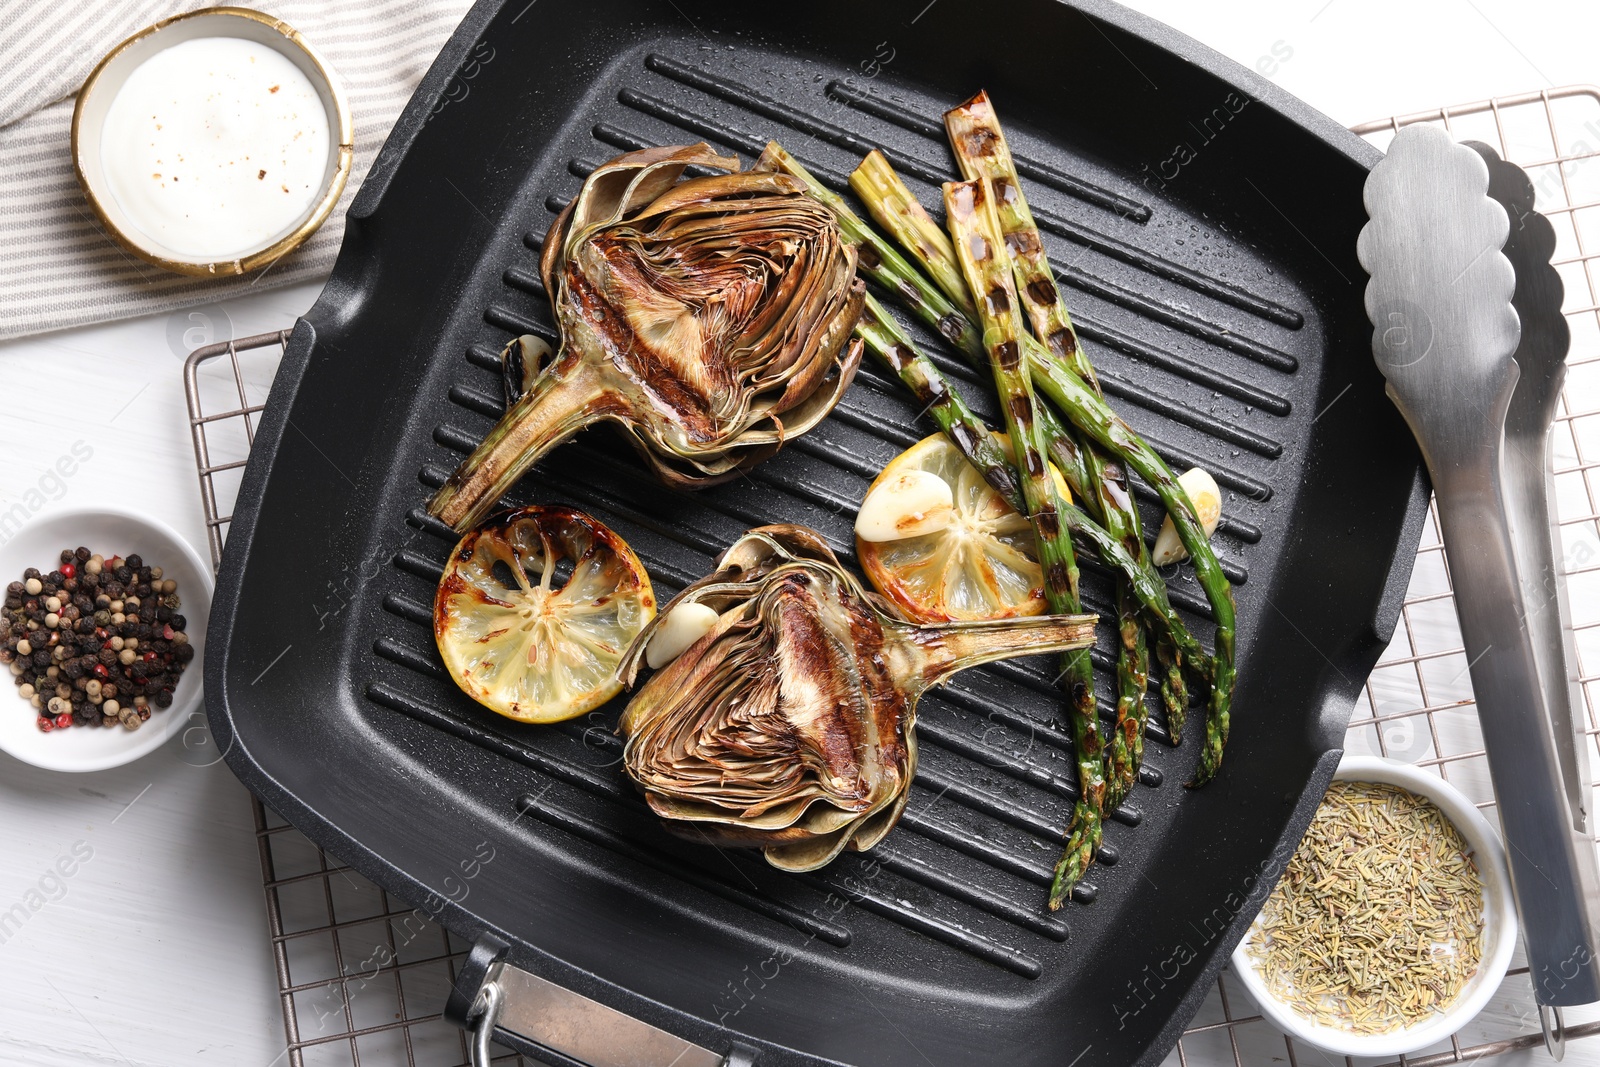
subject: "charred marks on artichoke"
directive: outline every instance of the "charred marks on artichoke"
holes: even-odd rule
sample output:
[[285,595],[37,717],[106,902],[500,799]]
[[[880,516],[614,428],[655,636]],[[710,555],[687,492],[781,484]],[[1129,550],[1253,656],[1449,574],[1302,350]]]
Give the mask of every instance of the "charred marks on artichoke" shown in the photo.
[[[1214,478],[1202,468],[1191,468],[1178,477],[1179,484],[1192,504],[1197,518],[1207,538],[1212,537],[1220,520],[1221,508],[1220,490]],[[1157,566],[1167,566],[1188,558],[1188,552],[1176,530],[1172,519],[1169,515],[1164,518],[1151,553],[1152,562]]]

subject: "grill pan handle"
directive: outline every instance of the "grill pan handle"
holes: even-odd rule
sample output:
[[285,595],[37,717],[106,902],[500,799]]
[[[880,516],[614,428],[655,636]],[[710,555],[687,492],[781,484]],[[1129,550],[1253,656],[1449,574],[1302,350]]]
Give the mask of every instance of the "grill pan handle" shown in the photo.
[[736,1045],[728,1054],[714,1052],[502,961],[508,946],[492,935],[485,935],[474,947],[451,994],[445,1015],[471,1033],[471,1067],[491,1067],[490,1041],[499,1034],[533,1046],[563,1067],[756,1067],[755,1051]]

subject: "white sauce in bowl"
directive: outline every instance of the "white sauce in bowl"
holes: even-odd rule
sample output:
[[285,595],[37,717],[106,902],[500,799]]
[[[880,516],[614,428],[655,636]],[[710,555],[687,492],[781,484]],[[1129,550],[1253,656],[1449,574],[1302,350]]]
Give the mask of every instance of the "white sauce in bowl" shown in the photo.
[[327,111],[311,82],[291,60],[269,46],[238,38],[204,36],[156,52],[131,72],[108,107],[99,146],[107,185],[128,223],[177,256],[225,259],[260,250],[301,222],[326,188],[331,139]]

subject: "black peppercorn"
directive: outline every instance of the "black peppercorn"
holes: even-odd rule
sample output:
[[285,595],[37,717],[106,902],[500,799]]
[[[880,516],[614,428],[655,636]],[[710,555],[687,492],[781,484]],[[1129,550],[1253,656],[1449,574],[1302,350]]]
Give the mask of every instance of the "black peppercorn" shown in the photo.
[[144,566],[142,558],[138,553],[128,555],[123,561],[126,566],[134,570],[140,569]]
[[91,558],[92,554],[87,547],[80,546],[74,551],[74,556],[77,562],[82,563],[86,562]]
[[128,583],[133,579],[133,571],[125,564],[117,567],[113,572],[117,582],[125,586]]
[[153,702],[157,707],[164,708],[169,707],[173,701],[172,689],[163,688],[153,696]]
[[174,613],[171,618],[169,623],[174,631],[183,632],[186,628],[186,618],[181,614]]
[[194,657],[194,648],[192,644],[185,644],[177,647],[175,655],[178,662],[185,664],[191,661]]
[[47,667],[51,662],[52,656],[51,651],[47,648],[39,648],[34,651],[32,658],[35,665],[40,668]]

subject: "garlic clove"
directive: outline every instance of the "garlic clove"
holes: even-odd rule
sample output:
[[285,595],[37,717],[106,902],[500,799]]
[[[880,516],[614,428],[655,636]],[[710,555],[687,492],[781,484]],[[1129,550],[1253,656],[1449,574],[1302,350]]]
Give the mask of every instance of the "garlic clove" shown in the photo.
[[647,665],[652,669],[660,669],[674,660],[715,626],[719,618],[718,612],[705,605],[691,602],[681,604],[671,610],[662,621],[646,648],[645,655]]
[[[1193,505],[1206,536],[1210,538],[1214,533],[1220,519],[1221,509],[1220,491],[1214,478],[1202,468],[1191,468],[1178,477],[1178,481]],[[1176,563],[1188,558],[1188,553],[1175,528],[1172,518],[1169,514],[1164,519],[1152,550],[1152,563],[1159,567]]]
[[883,542],[924,535],[945,529],[955,518],[953,489],[946,480],[928,470],[908,470],[872,487],[860,507],[855,526],[856,535],[866,542]]

